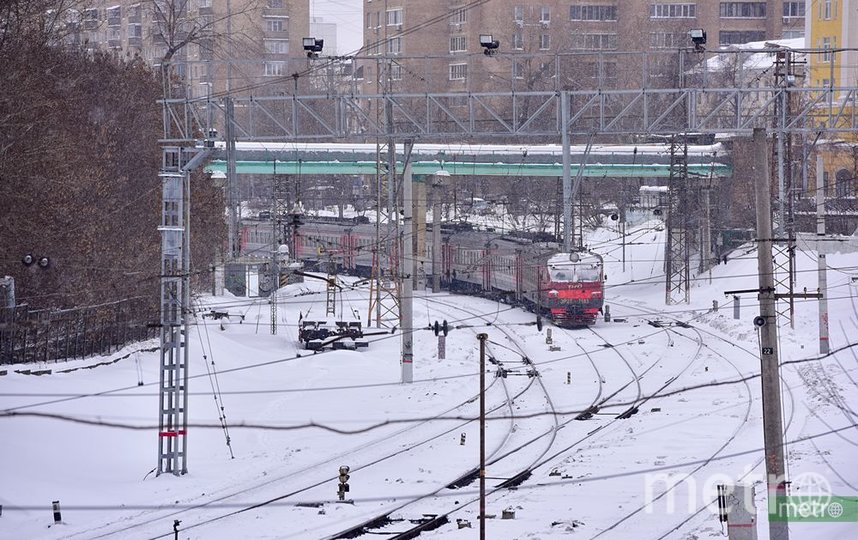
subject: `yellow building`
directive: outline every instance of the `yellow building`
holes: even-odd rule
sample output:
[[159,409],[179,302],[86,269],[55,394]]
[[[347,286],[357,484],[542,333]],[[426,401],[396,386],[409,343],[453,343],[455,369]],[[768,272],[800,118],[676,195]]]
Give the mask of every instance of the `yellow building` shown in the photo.
[[[811,87],[830,88],[858,87],[858,12],[858,0],[807,0],[806,21],[807,47],[820,50],[808,55],[809,70],[806,85]],[[827,196],[835,197],[854,196],[858,191],[855,178],[858,174],[858,134],[845,132],[841,134],[829,134],[826,141],[817,144],[818,151],[823,156],[824,170],[823,180]],[[815,116],[821,125],[831,123],[845,127],[853,123],[854,109],[854,97],[845,92],[834,90],[820,105]],[[833,121],[828,118],[840,118]]]

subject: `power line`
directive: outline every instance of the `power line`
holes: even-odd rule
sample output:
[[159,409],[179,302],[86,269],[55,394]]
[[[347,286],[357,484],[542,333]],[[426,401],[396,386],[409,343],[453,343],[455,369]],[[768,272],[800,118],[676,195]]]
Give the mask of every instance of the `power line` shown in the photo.
[[[707,464],[760,453],[764,448],[756,447],[752,449],[724,454],[711,458],[692,460],[614,473],[560,479],[555,481],[541,483],[523,484],[516,487],[517,490],[536,490],[571,484],[583,484],[637,476],[659,472],[666,472],[690,466]],[[168,505],[136,505],[132,504],[112,505],[63,505],[63,509],[84,511],[125,510],[192,510],[199,509],[200,504],[188,504],[177,503]],[[857,424],[853,424],[787,440],[784,444],[795,444],[814,440],[856,428]],[[318,504],[333,503],[333,500],[307,500],[286,502],[282,499],[265,503],[264,506],[276,507],[281,506],[302,506],[310,504]],[[439,498],[459,497],[466,495],[478,495],[478,490],[461,488],[434,494]],[[219,502],[207,504],[205,508],[246,508],[250,506],[262,506],[262,503],[227,503]],[[13,511],[23,511],[44,510],[44,505],[4,505],[4,510]],[[353,497],[354,502],[376,502],[391,501],[391,495],[374,497]],[[424,494],[412,494],[410,495],[397,495],[397,499],[421,498]]]
[[[363,434],[386,426],[433,420],[446,421],[474,420],[471,416],[455,415],[453,416],[411,417],[388,419],[355,429],[343,429],[315,422],[286,425],[241,422],[233,425],[233,429],[255,429],[275,431],[291,431],[314,428],[345,435]],[[31,417],[51,419],[86,425],[138,431],[156,429],[152,426],[131,424],[72,416],[57,413],[37,412],[18,412],[19,407],[0,411],[0,418]],[[642,397],[642,399],[666,398],[686,392],[745,383],[761,376],[758,372],[747,376],[686,386],[675,390],[659,392]],[[553,412],[541,410],[534,412],[517,414],[513,416],[500,415],[489,418],[490,421],[535,418],[555,414],[562,416],[578,415],[587,409],[575,409]],[[842,351],[858,346],[858,343],[846,345],[821,356],[780,362],[782,366],[819,361]],[[640,401],[636,399],[631,401],[606,402],[601,408],[616,407],[618,408],[632,406]],[[189,427],[201,429],[221,429],[221,424],[189,423]],[[368,385],[357,385],[346,388],[356,388],[386,386],[390,384],[377,383]],[[448,376],[448,379],[474,376],[475,374]],[[553,360],[539,364],[543,365],[557,361]],[[582,356],[581,353],[566,358]],[[363,422],[361,419],[353,422]]]

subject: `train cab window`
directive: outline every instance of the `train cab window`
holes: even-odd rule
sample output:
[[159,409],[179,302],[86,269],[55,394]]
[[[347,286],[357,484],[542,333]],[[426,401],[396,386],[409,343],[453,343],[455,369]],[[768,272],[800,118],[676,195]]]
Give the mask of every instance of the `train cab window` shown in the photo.
[[597,266],[593,265],[583,265],[576,268],[579,281],[590,282],[600,281],[600,270]]
[[555,282],[574,281],[573,276],[572,270],[567,268],[560,269],[554,268],[549,268],[550,278],[551,281]]

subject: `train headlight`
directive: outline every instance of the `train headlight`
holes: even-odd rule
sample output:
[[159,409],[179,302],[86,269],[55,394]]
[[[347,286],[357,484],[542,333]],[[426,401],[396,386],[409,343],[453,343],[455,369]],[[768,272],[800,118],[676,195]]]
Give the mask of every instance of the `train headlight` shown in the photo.
[[601,298],[602,296],[602,291],[601,291],[595,290],[597,291],[592,291],[591,296],[594,298]]
[[556,298],[559,296],[559,292],[556,290],[549,290],[547,294],[549,297]]

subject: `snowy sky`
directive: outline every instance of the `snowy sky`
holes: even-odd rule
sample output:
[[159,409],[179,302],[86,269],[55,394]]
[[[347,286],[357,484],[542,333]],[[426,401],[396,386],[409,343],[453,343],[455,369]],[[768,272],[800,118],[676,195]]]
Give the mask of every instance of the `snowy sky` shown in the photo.
[[360,47],[362,42],[362,0],[311,0],[311,16],[324,18],[324,22],[332,22],[337,24],[337,54],[346,54],[354,51]]

